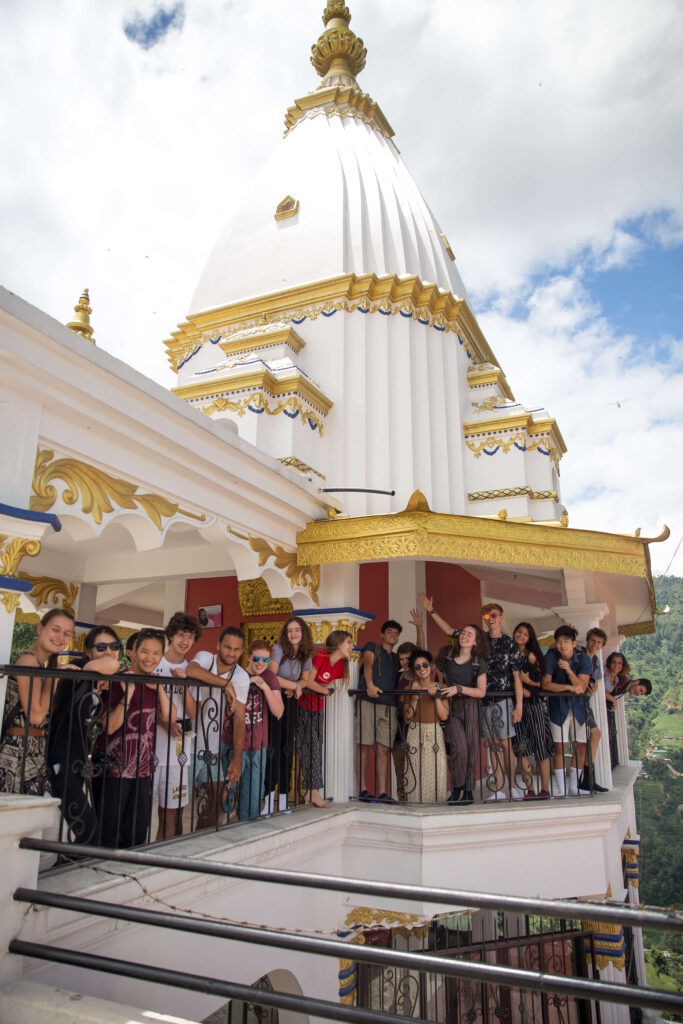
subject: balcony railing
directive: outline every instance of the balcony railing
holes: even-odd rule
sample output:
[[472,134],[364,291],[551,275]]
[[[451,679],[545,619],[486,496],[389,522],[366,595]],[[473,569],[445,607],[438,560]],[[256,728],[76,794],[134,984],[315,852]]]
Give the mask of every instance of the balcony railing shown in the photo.
[[[30,690],[46,677],[54,680],[49,715],[40,725],[28,725],[20,707],[5,707],[4,733],[0,749],[0,775],[5,791],[27,794],[51,793],[61,800],[59,839],[114,848],[130,847],[253,818],[263,813],[283,813],[302,805],[311,787],[325,792],[325,755],[329,722],[324,710],[297,720],[297,704],[292,700],[287,728],[274,721],[250,691],[246,709],[247,734],[239,782],[231,786],[225,779],[234,751],[232,713],[221,688],[200,687],[192,680],[122,674],[107,679],[83,672],[7,666],[0,675],[19,674],[30,679]],[[511,702],[454,698],[446,722],[434,721],[433,700],[426,691],[412,691],[410,708],[398,692],[389,694],[392,702],[389,729],[375,702],[362,698],[361,691],[351,689],[358,740],[362,740],[365,774],[354,795],[360,799],[384,803],[469,805],[496,801],[537,799],[540,795],[565,796],[547,758],[545,763],[531,750],[512,739]],[[163,720],[159,691],[163,687],[183,696],[182,709],[171,729]],[[594,794],[589,730],[583,796]],[[562,732],[569,766],[577,737]],[[538,701],[538,722],[546,714],[544,697]],[[546,749],[550,753],[553,746],[545,735]],[[565,790],[571,795],[571,772]],[[353,749],[346,752],[351,764]]]

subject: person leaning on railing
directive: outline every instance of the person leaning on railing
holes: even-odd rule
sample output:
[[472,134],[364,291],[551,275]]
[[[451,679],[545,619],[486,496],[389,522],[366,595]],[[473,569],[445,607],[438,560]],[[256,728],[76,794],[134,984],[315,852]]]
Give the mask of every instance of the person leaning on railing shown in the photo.
[[[179,737],[182,733],[180,723],[171,721],[171,703],[162,686],[154,683],[130,682],[119,680],[111,684],[105,706],[103,721],[106,735],[104,742],[104,776],[97,780],[98,812],[101,825],[102,845],[113,848],[126,848],[144,843],[151,823],[155,733],[158,705],[161,720],[169,725],[170,736]],[[164,652],[166,634],[156,629],[142,629],[138,634],[129,672],[138,676],[153,676]]]
[[[51,790],[46,754],[50,709],[58,684],[51,677],[41,678],[29,675],[8,676],[0,745],[0,792],[36,795],[49,794]],[[16,658],[16,665],[31,668],[57,668],[59,655],[67,648],[74,632],[74,615],[61,609],[53,609],[45,614],[38,625],[36,639],[29,649]]]
[[85,637],[86,662],[79,667],[83,673],[89,673],[84,678],[61,682],[53,703],[48,746],[48,763],[50,767],[52,793],[61,800],[62,813],[69,829],[69,837],[80,843],[92,842],[96,838],[97,818],[92,801],[93,763],[92,758],[99,722],[102,697],[98,692],[108,688],[108,681],[95,677],[118,673],[121,643],[115,631],[109,626],[94,626]]
[[447,794],[447,760],[443,730],[440,723],[445,722],[449,714],[449,699],[442,697],[441,687],[432,681],[433,657],[429,651],[418,649],[410,655],[410,667],[415,676],[401,697],[406,727],[407,776],[405,788],[406,801],[410,803],[443,803]]
[[474,791],[476,779],[476,769],[480,748],[480,710],[486,693],[488,654],[488,643],[482,630],[474,624],[468,624],[452,636],[450,644],[440,649],[437,659],[437,666],[443,673],[445,686],[442,693],[450,698],[450,711],[446,728],[449,740],[449,757],[452,788],[448,803],[453,805],[468,806],[474,802]]

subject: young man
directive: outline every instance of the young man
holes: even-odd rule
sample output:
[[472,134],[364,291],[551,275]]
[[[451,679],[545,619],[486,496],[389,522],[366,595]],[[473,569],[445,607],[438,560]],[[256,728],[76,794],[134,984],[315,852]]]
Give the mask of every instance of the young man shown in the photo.
[[[189,801],[188,778],[192,762],[196,704],[189,686],[166,683],[164,689],[172,704],[171,725],[180,724],[180,733],[175,737],[176,728],[169,729],[158,715],[156,732],[153,795],[158,794],[159,801],[158,840],[182,834],[182,811]],[[185,678],[189,652],[203,631],[196,618],[179,611],[170,618],[165,631],[168,645],[155,673],[159,676]]]
[[[245,737],[245,713],[249,690],[249,676],[238,663],[244,648],[244,633],[237,627],[227,626],[220,635],[216,655],[206,651],[199,651],[187,668],[187,676],[203,684],[195,689],[195,699],[200,703],[197,750],[198,768],[195,781],[199,789],[197,828],[202,828],[214,825],[221,820],[224,804],[230,800],[230,789],[240,780]],[[232,715],[233,737],[232,756],[227,748],[221,749],[221,732],[225,715]]]
[[[524,794],[514,786],[513,757],[511,740],[515,733],[514,725],[521,721],[523,706],[523,688],[520,674],[521,656],[518,648],[512,639],[503,632],[504,613],[501,604],[488,603],[480,610],[487,628],[490,651],[490,658],[487,669],[487,689],[483,704],[482,735],[486,739],[495,776],[496,789],[487,801],[506,800],[507,794],[504,788],[506,775],[510,795],[513,800],[523,799]],[[514,690],[514,699],[507,694]]]
[[622,684],[616,686],[611,695],[613,702],[627,695],[634,696],[639,696],[650,695],[652,691],[652,685],[650,680],[646,678],[637,678],[639,679],[627,680]]
[[555,647],[546,653],[542,683],[543,689],[551,694],[548,700],[548,708],[554,745],[553,768],[560,796],[566,796],[565,755],[567,740],[571,738],[573,750],[568,795],[579,796],[579,773],[584,770],[587,736],[586,730],[587,710],[585,696],[592,670],[591,658],[584,652],[576,649],[577,630],[565,624],[556,629],[554,635]]
[[368,759],[371,750],[375,750],[375,791],[380,790],[376,798],[379,803],[394,803],[388,791],[388,783],[390,767],[389,755],[396,732],[397,722],[394,692],[397,688],[400,669],[398,659],[393,652],[403,627],[394,620],[388,620],[381,627],[381,643],[368,642],[363,649],[362,670],[359,687],[363,692],[359,695],[356,708],[356,738],[358,743],[357,764],[360,800],[368,801],[374,798],[364,786]]
[[599,655],[607,640],[607,635],[602,629],[595,627],[587,631],[585,652],[591,660],[591,674],[586,692],[587,714],[587,726],[589,731],[590,759],[585,765],[579,779],[578,787],[581,792],[608,792],[607,788],[598,784],[595,779],[595,761],[602,734],[595,719],[590,699],[598,691],[599,681],[603,678],[602,663]]

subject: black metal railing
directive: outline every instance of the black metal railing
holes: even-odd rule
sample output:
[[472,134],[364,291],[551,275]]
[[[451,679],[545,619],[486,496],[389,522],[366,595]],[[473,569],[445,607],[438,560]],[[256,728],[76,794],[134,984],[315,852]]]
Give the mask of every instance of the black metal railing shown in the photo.
[[285,699],[286,714],[280,722],[270,713],[260,690],[252,683],[244,709],[245,735],[238,782],[232,783],[227,774],[236,751],[235,704],[227,700],[223,689],[184,679],[121,674],[105,678],[94,673],[6,666],[0,675],[29,677],[28,707],[35,689],[45,678],[52,680],[49,713],[39,727],[29,722],[10,692],[5,704],[6,720],[0,747],[0,777],[7,792],[38,795],[50,793],[60,799],[59,839],[125,848],[250,819],[265,813],[280,813],[302,804],[313,779],[325,793],[324,762],[326,718],[324,709],[298,717],[297,701]]
[[[181,913],[89,899],[53,891],[21,888],[13,896],[23,904],[60,908],[66,911],[239,942],[334,958],[339,961],[339,1002],[280,993],[267,986],[249,987],[227,980],[171,970],[158,963],[139,963],[17,939],[10,942],[10,953],[224,997],[348,1022],[399,1021],[408,1018],[437,1022],[491,1022],[527,1020],[544,1024],[599,1021],[599,1006],[604,1003],[680,1014],[683,1010],[683,995],[645,987],[629,978],[627,983],[602,981],[598,964],[596,933],[647,927],[683,935],[683,914],[625,905],[541,900],[323,875],[204,860],[148,851],[117,851],[24,838],[20,848],[88,858],[90,866],[100,860],[272,884],[361,895],[384,900],[416,901],[443,907],[443,912],[405,928],[404,915],[392,926],[390,912],[379,912],[379,921],[345,928],[343,941],[331,921],[330,936],[278,930],[259,920],[247,925]],[[267,896],[252,900],[253,908],[268,907]]]
[[[357,797],[364,802],[442,804],[460,806],[508,800],[542,800],[554,797],[593,795],[596,791],[595,769],[591,761],[591,722],[588,697],[575,698],[586,712],[585,740],[572,717],[570,726],[559,726],[553,741],[547,696],[540,696],[524,704],[522,723],[513,722],[513,693],[497,693],[481,699],[461,696],[450,699],[448,717],[442,722],[435,713],[435,698],[426,690],[385,690],[380,701],[369,699],[363,689],[352,689],[350,693],[355,699],[356,739],[363,751],[358,760],[362,777],[358,781]],[[572,772],[581,750],[581,767]],[[391,764],[396,785],[392,788]],[[555,755],[556,742],[562,750]]]

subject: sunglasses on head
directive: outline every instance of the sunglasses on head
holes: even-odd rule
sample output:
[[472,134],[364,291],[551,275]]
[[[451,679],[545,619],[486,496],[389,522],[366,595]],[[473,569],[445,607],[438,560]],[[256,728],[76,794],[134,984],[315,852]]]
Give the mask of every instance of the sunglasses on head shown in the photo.
[[141,640],[153,638],[160,640],[165,644],[166,638],[166,633],[162,630],[146,628],[139,631],[136,643]]
[[121,650],[121,643],[117,639],[116,641],[104,642],[97,642],[93,645],[93,649],[99,653],[104,653],[106,650],[117,651]]
[[423,661],[418,661],[420,662],[415,662],[414,667],[416,669],[420,669],[429,668],[431,667],[429,662]]
[[268,664],[271,659],[269,656],[260,656],[252,655],[252,662],[257,663],[263,661],[264,664]]

